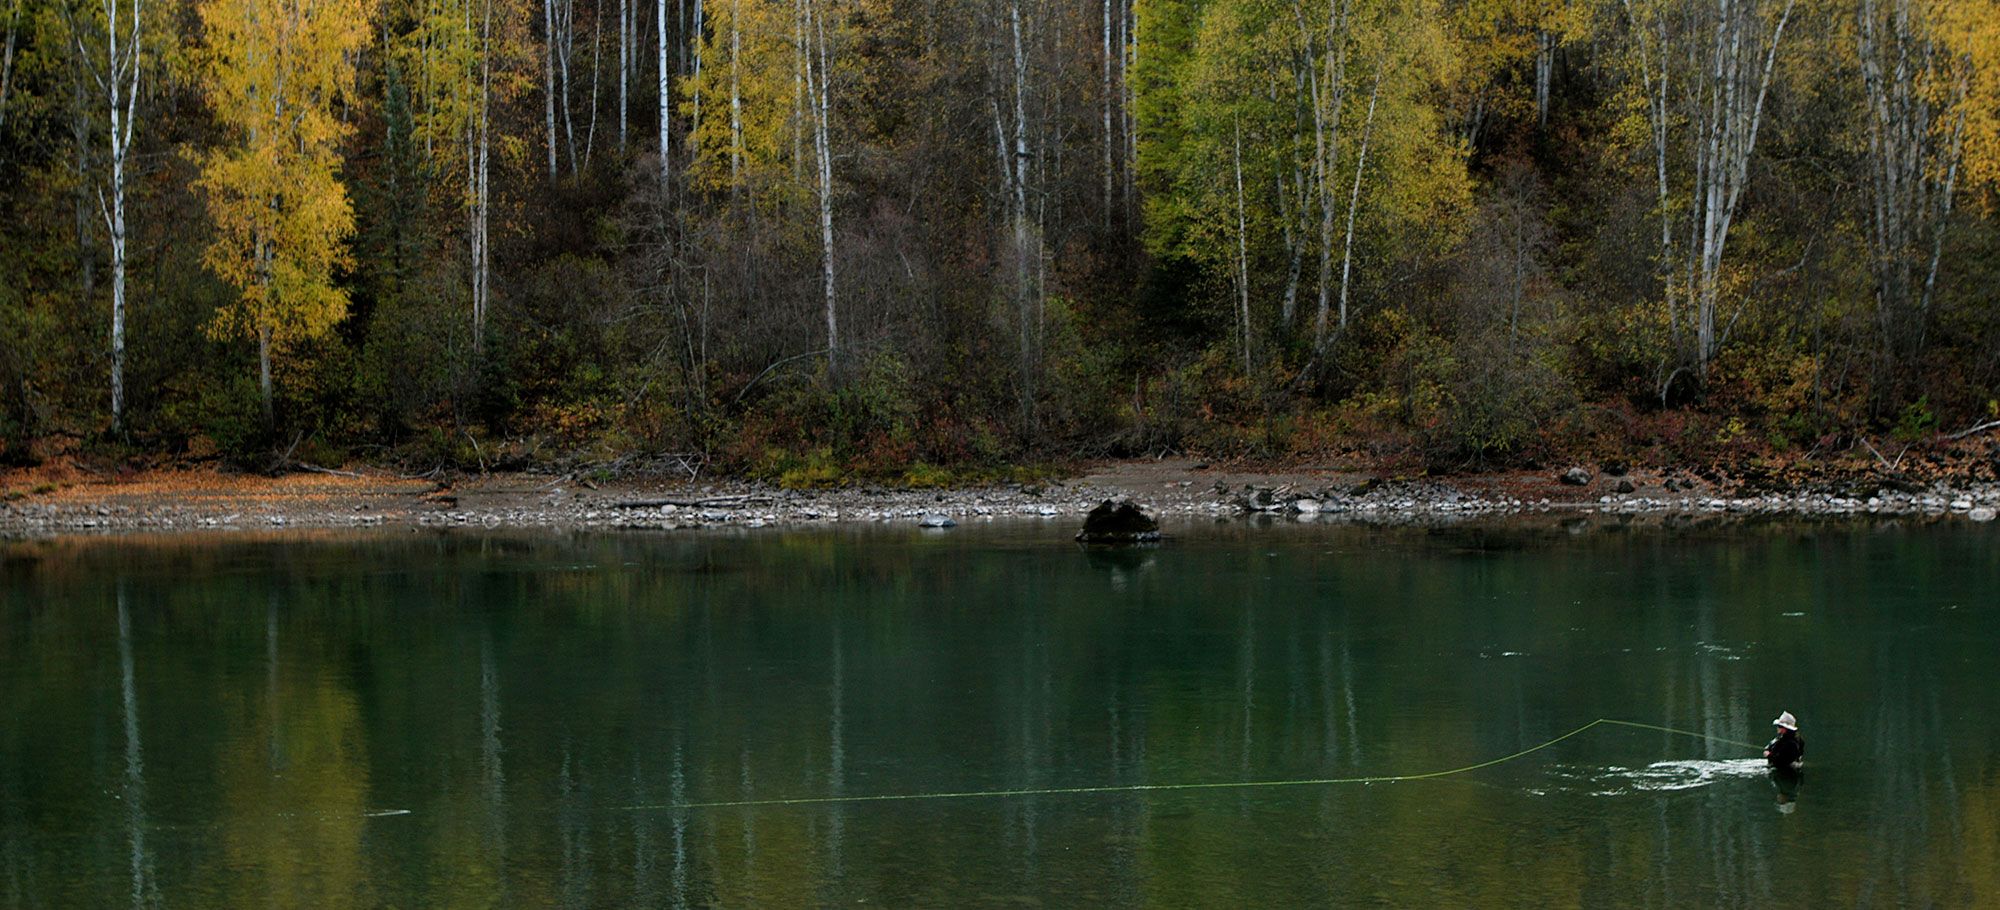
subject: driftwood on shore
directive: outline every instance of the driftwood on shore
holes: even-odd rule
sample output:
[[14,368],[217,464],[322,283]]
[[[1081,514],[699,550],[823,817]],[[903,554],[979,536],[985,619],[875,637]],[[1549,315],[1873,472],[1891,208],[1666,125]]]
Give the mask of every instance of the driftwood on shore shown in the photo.
[[747,494],[693,499],[661,499],[625,500],[604,504],[610,508],[625,509],[658,508],[668,506],[683,508],[710,508],[765,504],[775,501],[769,495]]

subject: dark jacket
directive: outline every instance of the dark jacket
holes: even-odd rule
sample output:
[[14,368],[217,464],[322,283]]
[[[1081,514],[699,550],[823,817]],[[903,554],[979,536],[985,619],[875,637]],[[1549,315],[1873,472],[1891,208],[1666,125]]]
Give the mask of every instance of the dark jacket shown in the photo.
[[1795,771],[1801,769],[1804,751],[1803,738],[1797,732],[1786,730],[1773,739],[1764,751],[1768,762],[1774,768]]

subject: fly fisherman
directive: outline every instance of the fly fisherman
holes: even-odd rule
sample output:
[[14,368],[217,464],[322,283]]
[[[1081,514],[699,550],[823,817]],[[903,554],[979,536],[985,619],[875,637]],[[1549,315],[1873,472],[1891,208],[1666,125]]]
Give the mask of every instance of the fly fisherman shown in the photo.
[[1795,717],[1788,711],[1781,714],[1773,723],[1776,728],[1776,736],[1765,748],[1763,754],[1772,768],[1779,771],[1794,772],[1802,770],[1804,746]]

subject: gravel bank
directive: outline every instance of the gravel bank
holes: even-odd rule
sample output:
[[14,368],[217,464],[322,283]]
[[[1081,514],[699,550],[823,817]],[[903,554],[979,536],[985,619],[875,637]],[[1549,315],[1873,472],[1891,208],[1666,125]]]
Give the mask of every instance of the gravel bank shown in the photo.
[[1381,480],[1338,472],[1255,474],[1214,471],[1201,464],[1140,462],[1115,465],[1068,481],[938,490],[871,488],[799,491],[748,483],[591,483],[534,475],[497,475],[449,484],[384,476],[295,475],[278,479],[222,475],[81,482],[0,502],[0,536],[38,537],[62,534],[373,527],[565,528],[678,530],[815,526],[848,523],[964,524],[1003,519],[1075,522],[1104,499],[1129,498],[1161,518],[1258,516],[1294,522],[1440,523],[1527,513],[1738,516],[1957,516],[1969,521],[1992,521],[2000,507],[2000,484],[1847,483],[1839,492],[1803,490],[1749,495],[1703,485],[1624,474],[1565,483],[1559,475],[1484,475],[1452,480]]

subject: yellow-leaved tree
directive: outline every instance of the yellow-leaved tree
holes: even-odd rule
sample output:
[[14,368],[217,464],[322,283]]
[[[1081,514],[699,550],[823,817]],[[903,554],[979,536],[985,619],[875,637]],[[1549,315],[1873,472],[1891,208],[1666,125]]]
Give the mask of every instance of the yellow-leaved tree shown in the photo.
[[1939,3],[1943,20],[1943,44],[1959,58],[1959,71],[1964,82],[1961,95],[1966,170],[1973,186],[1989,186],[2000,184],[2000,0],[1957,0],[1950,3]]
[[240,291],[237,301],[219,310],[209,328],[218,336],[247,335],[258,343],[262,405],[267,428],[272,418],[271,357],[275,348],[328,331],[347,312],[347,292],[332,283],[332,270],[348,261],[346,242],[354,229],[353,211],[339,175],[339,145],[351,128],[337,116],[336,105],[355,90],[355,57],[369,39],[369,0],[203,0],[198,9],[207,40],[201,68],[201,89],[225,138],[221,146],[205,155],[200,182],[216,234],[203,259],[209,268]]

